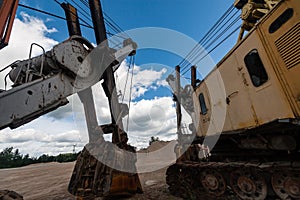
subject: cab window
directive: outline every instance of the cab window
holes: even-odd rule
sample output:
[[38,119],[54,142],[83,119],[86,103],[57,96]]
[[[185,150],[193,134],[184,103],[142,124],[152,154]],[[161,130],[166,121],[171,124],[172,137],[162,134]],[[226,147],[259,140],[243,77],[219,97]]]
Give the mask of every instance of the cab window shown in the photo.
[[201,110],[201,114],[205,115],[206,113],[207,115],[207,109],[204,96],[203,93],[200,93],[199,98],[200,106]]
[[244,60],[245,64],[250,76],[252,82],[255,87],[258,87],[262,85],[268,81],[268,76],[264,66],[258,53],[257,49],[254,49],[245,56]]

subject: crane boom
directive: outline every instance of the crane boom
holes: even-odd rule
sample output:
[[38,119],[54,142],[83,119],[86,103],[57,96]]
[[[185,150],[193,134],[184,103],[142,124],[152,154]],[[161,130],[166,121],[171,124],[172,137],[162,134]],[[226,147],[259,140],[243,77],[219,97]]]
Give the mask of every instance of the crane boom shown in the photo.
[[[53,49],[39,56],[10,65],[12,69],[9,74],[10,79],[14,82],[13,88],[0,93],[0,130],[7,127],[16,128],[40,116],[68,103],[67,97],[79,92],[90,87],[101,80],[101,73],[108,67],[112,67],[119,64],[134,50],[135,46],[130,44],[117,51],[111,49],[105,46],[96,47],[92,52],[92,45],[87,42],[83,37],[75,36],[53,47]],[[96,63],[93,59],[97,54]],[[101,67],[99,71],[99,63]]]

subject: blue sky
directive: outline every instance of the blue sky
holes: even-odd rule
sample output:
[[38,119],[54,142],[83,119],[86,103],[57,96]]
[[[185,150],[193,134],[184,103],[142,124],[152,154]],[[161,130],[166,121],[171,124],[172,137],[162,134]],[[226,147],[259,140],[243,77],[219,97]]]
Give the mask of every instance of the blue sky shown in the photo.
[[[185,0],[101,0],[104,12],[110,16],[124,31],[131,30],[130,34],[137,30],[143,30],[147,27],[157,27],[161,32],[157,34],[152,34],[148,32],[145,39],[138,42],[141,47],[148,43],[164,44],[177,48],[178,52],[189,52],[192,48],[190,41],[199,41],[234,1],[209,0],[211,1]],[[174,68],[183,58],[172,52],[156,48],[141,48],[137,52],[134,73],[132,100],[129,129],[129,142],[135,146],[146,147],[151,136],[157,136],[165,140],[176,139],[176,117],[172,95],[172,91],[166,86],[165,79],[169,73],[173,72]],[[45,153],[50,154],[56,154],[64,152],[70,152],[76,143],[79,149],[87,142],[87,134],[81,105],[75,95],[70,99],[71,103],[26,125],[14,130],[5,129],[0,131],[0,149],[10,146],[18,147],[23,154],[38,155]],[[0,51],[0,62],[1,68],[18,59],[27,59],[29,46],[33,42],[37,42],[49,50],[54,45],[68,38],[67,26],[65,21],[19,7],[9,46]],[[204,60],[199,67],[207,72],[214,66],[237,41],[237,33],[211,54],[212,60]],[[64,17],[64,10],[53,0],[20,0],[20,3],[37,8]],[[110,119],[109,109],[103,99],[106,99],[98,84],[95,89],[95,100],[99,124],[109,123]],[[117,72],[119,77],[117,84],[122,91],[124,86],[128,61],[123,63]],[[93,30],[82,27],[83,37],[96,44]],[[128,103],[129,86],[126,89],[125,102]],[[184,122],[189,124],[190,118],[184,114]],[[176,36],[167,39],[169,31]],[[87,8],[82,5],[79,0],[74,0],[78,3],[88,12]],[[186,42],[179,39],[183,37],[187,37]],[[189,78],[189,72],[184,76]],[[139,40],[139,36],[134,39]],[[125,117],[122,121],[127,121]]]
[[[101,0],[104,12],[110,16],[123,30],[127,30],[144,27],[161,27],[171,29],[187,35],[197,41],[202,38],[205,34],[234,1],[228,1],[212,0],[208,1],[190,0],[182,1],[184,0],[117,0]],[[170,66],[174,66],[180,62],[181,58],[161,52],[153,51],[151,53],[147,52],[139,52],[139,53],[136,59],[137,64],[152,63],[162,63]],[[60,42],[68,37],[66,23],[62,20],[58,19],[19,7],[18,13],[24,11],[29,14],[49,21],[46,23],[48,27],[54,27],[59,31],[51,34],[51,39],[52,38]],[[22,3],[53,13],[60,16],[64,16],[64,11],[58,4],[51,0],[44,1],[36,0],[23,0]],[[233,39],[226,43],[217,51],[212,54],[211,55],[215,61],[218,61],[235,41],[237,37],[233,37]],[[88,28],[82,27],[83,36],[87,38],[95,43],[93,30]],[[87,8],[77,0],[75,1],[81,5],[83,9],[89,12]],[[79,13],[80,16],[90,24],[93,24],[86,19]],[[68,2],[72,3],[72,1],[68,0]]]
[[[181,0],[101,0],[102,5],[104,12],[108,15],[124,30],[128,30],[145,27],[160,27],[169,29],[180,32],[197,41],[201,39],[233,2],[229,1],[212,0],[208,1],[190,0],[185,1]],[[170,52],[153,49],[143,49],[138,51],[136,58],[136,65],[143,65],[149,63],[157,63],[169,66],[168,74],[183,58]],[[24,11],[29,14],[47,20],[46,24],[49,28],[54,27],[59,31],[52,34],[49,36],[57,41],[61,41],[67,38],[68,34],[65,21],[19,7],[18,13]],[[64,16],[64,10],[53,0],[42,1],[36,0],[23,0],[22,3],[53,13],[60,16]],[[210,54],[211,57],[215,63],[219,61],[236,41],[237,36],[235,35],[218,49]],[[82,26],[83,35],[95,44],[94,34],[93,30]],[[154,96],[164,96],[167,91],[165,87],[160,87],[152,96],[150,91],[146,98],[150,98]],[[76,1],[84,11],[89,12],[88,8],[82,4],[79,0]],[[211,69],[214,66],[201,63],[199,67]],[[80,17],[92,25],[92,22],[87,19],[79,13]],[[109,27],[107,27],[107,32],[112,32]],[[67,0],[72,4],[77,7],[71,0]],[[190,77],[189,73],[186,73],[185,77]],[[62,0],[58,2],[63,2]]]

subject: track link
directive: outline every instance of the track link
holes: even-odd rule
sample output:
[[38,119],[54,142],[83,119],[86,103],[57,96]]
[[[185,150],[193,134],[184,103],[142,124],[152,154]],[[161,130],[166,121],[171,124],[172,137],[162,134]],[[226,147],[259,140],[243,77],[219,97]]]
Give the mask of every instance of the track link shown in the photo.
[[187,199],[202,199],[206,196],[206,199],[235,199],[252,200],[277,199],[292,200],[300,199],[300,163],[283,162],[277,163],[259,163],[237,162],[228,163],[216,162],[183,162],[181,163],[177,163],[169,167],[167,171],[167,178],[166,178],[171,194]]

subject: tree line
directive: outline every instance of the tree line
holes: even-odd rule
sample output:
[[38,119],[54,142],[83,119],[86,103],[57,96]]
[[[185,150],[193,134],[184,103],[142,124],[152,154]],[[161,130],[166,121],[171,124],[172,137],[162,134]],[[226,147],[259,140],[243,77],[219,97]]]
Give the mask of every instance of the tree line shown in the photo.
[[5,168],[12,168],[25,166],[31,164],[39,163],[56,162],[61,162],[59,163],[66,162],[70,162],[75,161],[80,153],[70,153],[60,154],[56,156],[51,156],[44,154],[38,157],[30,157],[29,154],[24,155],[19,152],[19,149],[13,149],[13,147],[8,147],[10,148],[6,148],[1,152],[0,153],[0,169]]
[[[78,155],[80,154],[80,152],[76,153],[70,153],[60,154],[56,156],[50,156],[46,154],[44,154],[38,157],[30,157],[29,154],[24,155],[19,152],[19,148],[14,150],[13,146],[8,148],[6,148],[1,152],[0,153],[0,169],[7,168],[12,168],[25,166],[27,165],[39,163],[56,162],[62,163],[63,162],[71,162],[76,160]],[[156,137],[152,136],[149,141],[149,145],[157,141],[160,141],[159,137]]]

